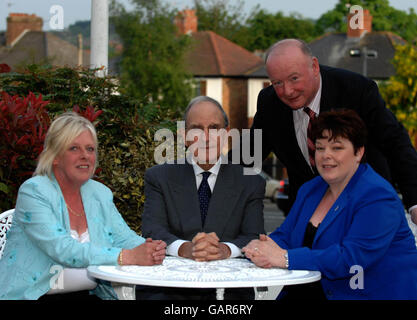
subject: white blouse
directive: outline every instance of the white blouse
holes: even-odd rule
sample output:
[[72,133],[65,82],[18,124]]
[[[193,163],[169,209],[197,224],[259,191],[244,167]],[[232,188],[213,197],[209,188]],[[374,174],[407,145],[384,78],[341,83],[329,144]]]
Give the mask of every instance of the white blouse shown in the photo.
[[[63,277],[63,281],[57,281],[63,284],[63,288],[51,288],[46,294],[55,294],[73,292],[77,291],[90,290],[96,288],[97,284],[94,279],[88,277],[86,268],[64,268],[59,277]],[[80,235],[74,230],[70,230],[71,237],[81,243],[85,243],[90,242],[88,228],[84,233]]]

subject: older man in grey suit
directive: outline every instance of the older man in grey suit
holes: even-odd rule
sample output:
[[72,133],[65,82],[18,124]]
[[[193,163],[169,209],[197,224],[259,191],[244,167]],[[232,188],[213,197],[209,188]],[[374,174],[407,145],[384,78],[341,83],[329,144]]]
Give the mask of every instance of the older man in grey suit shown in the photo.
[[[228,121],[227,116],[219,103],[215,100],[201,95],[191,101],[185,112],[185,144],[191,152],[190,160],[183,164],[178,163],[157,165],[147,170],[145,174],[145,208],[142,217],[142,228],[143,236],[161,239],[168,243],[167,254],[184,257],[198,261],[208,261],[241,256],[241,248],[264,232],[263,205],[265,182],[259,175],[244,175],[241,165],[228,163],[221,155],[222,146],[227,141]],[[171,299],[194,296],[195,291],[186,290],[187,294],[182,294],[180,289],[175,289],[178,295],[172,296],[166,294],[158,297]],[[207,292],[201,293],[195,296],[207,297]],[[191,142],[186,140],[190,135],[194,137]],[[228,295],[226,290],[226,300]]]

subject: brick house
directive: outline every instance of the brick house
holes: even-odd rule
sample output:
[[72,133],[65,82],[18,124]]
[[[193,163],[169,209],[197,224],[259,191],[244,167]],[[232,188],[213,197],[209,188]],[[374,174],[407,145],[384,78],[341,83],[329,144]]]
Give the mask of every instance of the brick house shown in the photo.
[[310,44],[313,54],[318,58],[320,63],[326,65],[345,69],[362,74],[376,81],[381,81],[386,80],[391,76],[395,74],[395,69],[391,62],[395,54],[395,44],[405,44],[406,41],[394,33],[385,31],[372,32],[372,16],[368,10],[363,10],[363,28],[352,28],[350,21],[353,15],[351,13],[347,18],[347,33],[328,33],[312,41]]
[[[405,44],[406,41],[392,32],[372,31],[372,15],[370,15],[369,10],[364,10],[363,19],[363,28],[352,29],[349,22],[352,17],[351,14],[347,16],[347,33],[328,33],[310,42],[309,45],[314,56],[318,58],[320,64],[350,70],[364,75],[378,82],[386,80],[391,76],[395,74],[395,69],[391,62],[395,54],[395,44]],[[267,78],[266,68],[263,64],[249,75],[251,80],[259,87],[270,84],[266,81],[262,82],[257,79]],[[250,124],[256,112],[256,105],[248,108],[248,121]]]
[[22,13],[10,13],[7,19],[7,28],[6,32],[0,32],[0,63],[6,63],[14,70],[27,64],[34,63],[43,63],[47,62],[56,65],[64,66],[65,65],[73,67],[80,65],[89,66],[90,56],[89,51],[82,49],[82,45],[76,46],[60,38],[49,32],[42,31],[43,21],[39,16]]
[[187,10],[180,11],[175,20],[175,23],[180,33],[190,35],[193,40],[191,48],[186,54],[185,57],[187,71],[191,73],[196,81],[196,94],[205,95],[209,96],[219,101],[223,106],[230,119],[230,127],[239,129],[246,128],[251,124],[248,121],[248,111],[252,108],[256,108],[257,95],[262,88],[265,82],[270,83],[264,74],[257,75],[252,72],[256,70],[263,64],[263,59],[223,37],[211,31],[197,31],[197,26],[198,22],[194,10]]

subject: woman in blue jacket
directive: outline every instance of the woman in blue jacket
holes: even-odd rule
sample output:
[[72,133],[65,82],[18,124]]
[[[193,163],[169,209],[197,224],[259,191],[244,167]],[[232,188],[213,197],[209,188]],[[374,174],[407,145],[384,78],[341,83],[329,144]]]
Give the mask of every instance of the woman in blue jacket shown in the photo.
[[350,110],[323,112],[312,124],[311,136],[316,148],[315,161],[319,176],[306,183],[300,188],[295,202],[288,216],[282,225],[268,237],[264,235],[248,244],[243,250],[248,258],[261,267],[274,267],[320,271],[322,275],[321,281],[314,284],[285,287],[279,298],[303,298],[314,299],[320,297],[330,299],[417,299],[417,252],[414,237],[407,223],[403,206],[392,186],[364,162],[364,151],[366,136],[366,127],[356,113]]
[[[93,125],[86,119],[70,111],[59,116],[51,125],[47,133],[44,146],[34,176],[23,183],[19,190],[12,226],[7,235],[7,241],[3,257],[0,261],[0,299],[37,299],[52,293],[69,294],[74,291],[90,292],[104,299],[116,298],[115,292],[108,283],[88,278],[86,268],[90,265],[148,265],[161,264],[165,256],[166,244],[162,241],[145,240],[128,227],[113,203],[112,192],[102,184],[91,179],[95,171],[97,154],[97,136]],[[64,281],[57,281],[59,276]]]

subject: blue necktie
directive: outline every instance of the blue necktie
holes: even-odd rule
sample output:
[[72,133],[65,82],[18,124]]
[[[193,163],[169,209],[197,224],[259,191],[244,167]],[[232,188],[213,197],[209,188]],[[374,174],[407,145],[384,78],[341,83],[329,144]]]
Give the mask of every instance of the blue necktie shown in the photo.
[[200,210],[202,222],[203,227],[204,226],[205,220],[207,215],[211,193],[210,187],[207,180],[211,172],[204,172],[202,173],[203,179],[198,189],[198,193],[200,205]]

